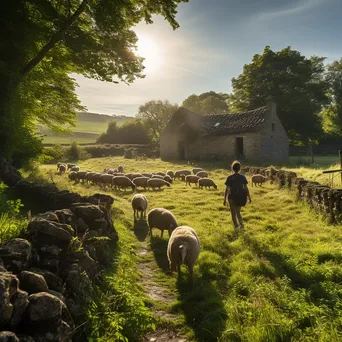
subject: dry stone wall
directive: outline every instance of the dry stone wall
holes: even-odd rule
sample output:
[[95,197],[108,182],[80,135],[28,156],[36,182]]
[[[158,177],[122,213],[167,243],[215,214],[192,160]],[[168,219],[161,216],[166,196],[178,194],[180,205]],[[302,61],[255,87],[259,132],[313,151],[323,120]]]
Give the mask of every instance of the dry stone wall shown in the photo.
[[277,170],[271,167],[272,168],[244,168],[244,172],[249,172],[251,175],[256,174],[261,174],[278,183],[280,187],[284,188],[285,187],[296,190],[298,198],[306,202],[307,203],[318,212],[328,219],[329,224],[342,224],[342,189],[333,189],[327,185],[323,185],[317,182],[310,181],[298,176],[295,172],[284,170]]

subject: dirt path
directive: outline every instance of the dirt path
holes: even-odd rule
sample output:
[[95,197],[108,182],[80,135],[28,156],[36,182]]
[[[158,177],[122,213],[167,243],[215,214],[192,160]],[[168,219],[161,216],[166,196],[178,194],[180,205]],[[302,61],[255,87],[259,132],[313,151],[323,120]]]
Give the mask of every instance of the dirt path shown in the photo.
[[[146,294],[153,302],[157,303],[159,302],[163,304],[172,302],[177,299],[176,295],[169,292],[166,288],[154,281],[154,270],[158,267],[155,260],[154,261],[153,253],[149,248],[146,241],[139,241],[139,246],[137,250],[137,253],[140,257],[137,267],[141,275],[140,282],[143,286]],[[189,340],[183,336],[173,328],[157,328],[157,330],[149,333],[144,336],[142,340],[144,342],[167,342],[187,342]],[[157,306],[153,305],[151,309],[154,316],[161,319],[166,320],[173,321],[177,319],[177,315],[164,311]]]

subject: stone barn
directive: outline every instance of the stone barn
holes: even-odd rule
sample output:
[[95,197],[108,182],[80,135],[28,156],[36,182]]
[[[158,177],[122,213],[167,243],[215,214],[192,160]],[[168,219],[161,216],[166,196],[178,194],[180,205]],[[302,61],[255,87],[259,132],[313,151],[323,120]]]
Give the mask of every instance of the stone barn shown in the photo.
[[276,104],[273,99],[267,99],[266,106],[241,113],[235,114],[202,115],[190,111],[181,107],[173,116],[161,134],[160,141],[160,155],[163,160],[230,160],[237,159],[252,162],[263,162],[274,163],[286,161],[288,158],[289,149],[288,136],[277,114],[276,108]]

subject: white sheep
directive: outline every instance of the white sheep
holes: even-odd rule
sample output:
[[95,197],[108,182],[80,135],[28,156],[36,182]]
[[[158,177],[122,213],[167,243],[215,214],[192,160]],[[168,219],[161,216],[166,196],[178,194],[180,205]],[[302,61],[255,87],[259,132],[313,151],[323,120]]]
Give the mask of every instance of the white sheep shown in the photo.
[[147,177],[136,177],[138,178],[134,178],[132,182],[137,186],[135,187],[143,187],[145,190],[148,186],[147,181],[151,178]]
[[174,175],[174,179],[177,179],[175,178],[181,179],[182,174],[183,175],[187,176],[185,175],[191,175],[191,171],[187,170],[179,170],[175,172]]
[[195,175],[201,178],[207,178],[208,176],[208,172],[207,172],[203,170],[201,171],[200,171]]
[[176,271],[178,272],[178,276],[180,276],[181,265],[184,264],[188,267],[190,278],[193,279],[193,269],[196,262],[198,258],[200,251],[200,242],[198,237],[195,231],[191,227],[185,226],[178,226],[172,233],[168,243],[167,250],[167,255],[171,272]]
[[113,185],[115,189],[119,188],[124,188],[126,191],[126,188],[131,187],[133,192],[136,188],[135,184],[128,178],[124,176],[114,176],[112,179],[112,185]]
[[198,181],[199,187],[201,188],[205,187],[206,189],[208,186],[209,190],[212,185],[216,190],[217,188],[217,186],[212,179],[208,178],[200,178]]
[[150,178],[147,182],[148,186],[155,190],[155,188],[161,189],[161,187],[165,186],[170,187],[170,183],[169,183],[163,179],[155,178]]
[[167,182],[171,184],[173,183],[173,179],[168,175],[164,176],[163,179]]
[[76,164],[74,167],[73,165],[70,169],[70,171],[75,171],[76,172],[80,170],[78,166]]
[[166,175],[170,176],[173,180],[174,177],[174,171],[170,170],[169,169],[166,173]]
[[112,180],[114,176],[111,174],[107,174],[109,173],[100,175],[99,179],[99,183],[103,185],[105,187],[106,185],[110,185],[112,188]]
[[198,185],[198,183],[199,179],[201,178],[196,175],[188,175],[185,177],[185,181],[186,185],[192,186],[191,185],[192,183],[196,185]]
[[262,184],[266,182],[267,178],[264,176],[260,174],[256,174],[251,177],[252,186],[255,185],[255,186],[259,185],[262,186]]
[[76,171],[72,171],[68,174],[68,178],[73,181],[77,181],[77,173]]
[[61,175],[66,172],[67,168],[68,167],[64,164],[60,164],[59,167],[59,174]]
[[198,172],[203,171],[205,171],[201,168],[197,167],[198,168],[193,168],[193,170],[192,170],[194,175],[197,175]]
[[153,178],[164,179],[164,176],[156,174],[153,174],[152,177],[149,178]]
[[87,173],[89,172],[85,171],[78,171],[77,174],[77,178],[78,180],[82,180],[84,182],[87,178]]
[[163,237],[163,234],[164,230],[168,230],[169,235],[170,237],[172,232],[177,226],[178,228],[178,224],[176,219],[174,215],[168,210],[164,208],[155,208],[149,211],[147,219],[149,227],[150,234],[152,237],[152,228],[157,228],[161,230],[161,237]]
[[140,219],[146,218],[146,212],[148,205],[148,201],[145,195],[141,194],[135,194],[132,199],[131,204],[132,202],[132,208],[134,212],[134,221],[135,223],[137,217],[136,213],[137,215],[140,211]]

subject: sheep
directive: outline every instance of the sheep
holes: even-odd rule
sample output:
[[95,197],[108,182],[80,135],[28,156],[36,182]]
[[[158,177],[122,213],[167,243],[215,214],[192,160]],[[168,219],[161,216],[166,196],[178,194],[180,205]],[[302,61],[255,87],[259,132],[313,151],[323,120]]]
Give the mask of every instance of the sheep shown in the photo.
[[106,185],[110,185],[112,188],[112,182],[113,176],[114,175],[106,173],[108,174],[102,174],[99,178],[99,183],[103,185],[105,187]]
[[114,168],[110,168],[112,169],[107,169],[106,173],[109,174],[113,174],[118,172],[118,169]]
[[166,173],[166,175],[170,176],[173,180],[174,177],[174,171],[170,170],[169,169]]
[[208,172],[207,172],[203,170],[201,171],[200,171],[195,175],[201,178],[207,178],[208,176]]
[[136,188],[135,184],[128,178],[124,176],[114,176],[112,179],[112,185],[113,185],[115,189],[119,188],[124,188],[126,191],[126,188],[131,187],[133,192]]
[[145,177],[151,178],[152,177],[152,173],[142,173],[142,176]]
[[216,190],[217,188],[217,186],[212,179],[208,178],[200,178],[198,181],[199,187],[201,188],[205,187],[206,189],[208,186],[209,190],[212,185]]
[[67,168],[68,170],[75,166],[78,166],[75,164],[68,163],[67,166]]
[[193,169],[192,171],[194,175],[197,175],[198,172],[203,171],[205,171],[201,168],[197,167],[198,168],[193,168]]
[[198,237],[195,231],[191,227],[185,226],[178,226],[172,233],[168,243],[167,250],[167,255],[171,272],[177,271],[179,278],[182,263],[188,267],[190,277],[193,281],[193,269],[196,262],[198,258],[200,251],[200,242]]
[[123,165],[119,165],[117,169],[119,173],[124,173],[124,166]]
[[144,176],[140,173],[134,173],[132,174],[130,179],[133,180],[136,178]]
[[163,177],[164,180],[169,183],[172,184],[173,182],[172,178],[168,175],[167,175]]
[[76,166],[71,167],[70,171],[75,171],[76,172],[80,170],[78,166],[74,165]]
[[148,201],[145,195],[141,194],[138,194],[134,195],[131,202],[132,204],[132,208],[134,212],[134,222],[136,222],[136,213],[137,215],[140,211],[140,219],[146,218],[146,212],[148,205]]
[[149,178],[153,178],[164,179],[164,176],[159,175],[157,174],[153,174],[152,177]]
[[157,228],[161,230],[161,237],[162,239],[163,235],[164,230],[168,230],[169,236],[170,237],[173,230],[179,226],[175,217],[170,211],[164,208],[155,208],[151,210],[150,210],[148,214],[147,219],[149,227],[149,231],[152,238],[152,228]]
[[143,187],[145,190],[148,186],[147,181],[151,178],[147,177],[136,177],[138,178],[134,178],[132,182],[134,183],[136,187]]
[[58,162],[57,165],[57,171],[59,171],[59,169],[60,165],[64,165],[64,163],[60,162]]
[[190,175],[191,173],[191,171],[187,170],[179,170],[175,172],[174,175],[174,181],[176,178],[181,179],[181,175]]
[[192,186],[191,185],[192,182],[193,184],[198,185],[199,178],[200,179],[201,178],[196,175],[188,175],[185,177],[185,181],[186,185]]
[[161,189],[161,187],[165,186],[170,187],[170,183],[162,179],[156,178],[152,178],[147,181],[148,186],[155,190],[155,188],[157,188]]
[[59,174],[61,175],[66,172],[67,166],[65,164],[61,164],[59,167]]
[[95,172],[88,172],[86,176],[86,180],[87,184],[89,181],[93,181],[92,177],[93,179],[93,176],[97,173]]
[[77,178],[78,180],[82,180],[84,182],[87,178],[87,173],[89,172],[85,171],[77,171]]
[[167,174],[163,172],[157,172],[153,174],[158,175],[163,177]]
[[68,176],[68,178],[72,181],[77,181],[77,172],[75,171],[71,171]]
[[252,186],[255,185],[255,186],[259,185],[262,186],[262,184],[266,182],[267,178],[264,176],[260,174],[256,174],[251,177]]
[[98,184],[100,183],[100,179],[102,175],[102,173],[94,173],[91,178],[91,180],[93,183],[94,184]]

